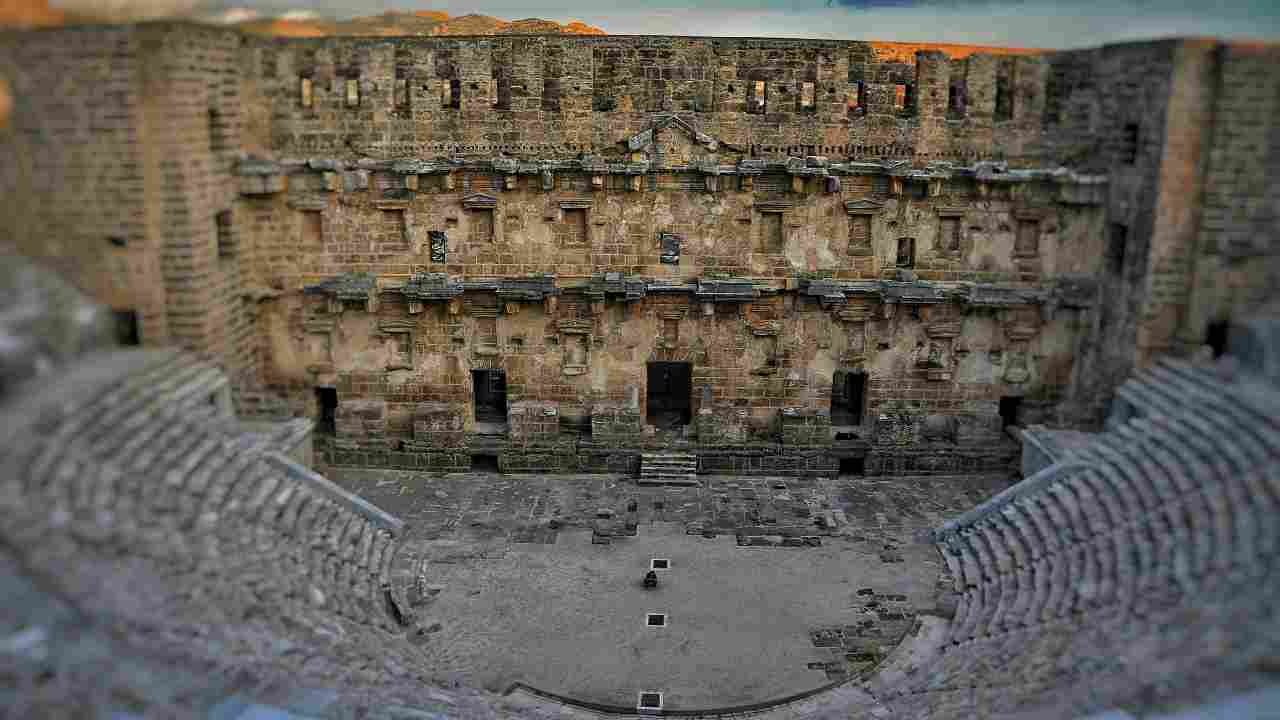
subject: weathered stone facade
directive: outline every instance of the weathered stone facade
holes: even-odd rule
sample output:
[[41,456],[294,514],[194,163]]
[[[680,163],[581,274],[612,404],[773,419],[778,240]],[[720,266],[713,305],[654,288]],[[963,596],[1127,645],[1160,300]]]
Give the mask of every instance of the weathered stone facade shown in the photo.
[[[1097,425],[1112,387],[1156,353],[1194,350],[1210,322],[1229,320],[1237,294],[1255,309],[1275,296],[1266,278],[1275,246],[1263,225],[1267,211],[1224,214],[1231,201],[1195,190],[1245,164],[1260,188],[1275,145],[1270,121],[1233,129],[1209,121],[1264,91],[1241,79],[1278,61],[1273,50],[1196,41],[1166,41],[1027,56],[917,54],[913,64],[882,59],[863,42],[633,37],[549,37],[262,40],[223,30],[162,24],[7,36],[0,44],[0,72],[12,76],[17,104],[3,153],[46,184],[39,202],[0,192],[10,214],[31,224],[17,239],[27,253],[64,265],[82,286],[129,317],[142,344],[178,344],[213,356],[233,373],[241,413],[303,415],[320,420],[319,463],[445,470],[467,468],[475,456],[496,456],[500,469],[636,471],[644,451],[695,452],[700,470],[791,474],[960,472],[1010,465],[1017,448],[1002,430],[1008,424]],[[33,92],[54,72],[75,79],[64,97]],[[1223,231],[1233,270],[1216,273]],[[69,98],[82,98],[77,113],[51,121]]]
[[[312,717],[586,718],[643,717],[629,708],[584,702],[516,682],[504,697],[424,676],[420,668],[449,647],[431,638],[442,629],[420,611],[441,587],[431,583],[429,558],[406,551],[406,523],[291,461],[274,442],[228,430],[227,376],[184,352],[114,349],[101,335],[90,304],[15,260],[0,275],[0,420],[1,583],[5,591],[4,706],[31,717],[91,716],[108,709],[140,716],[211,717],[257,703],[310,703]],[[903,613],[902,596],[855,590],[859,603],[888,603],[876,616],[907,637],[872,674],[740,708],[671,709],[686,717],[909,719],[1081,717],[1108,709],[1167,710],[1274,683],[1280,489],[1280,327],[1273,318],[1236,327],[1228,356],[1214,364],[1162,360],[1122,384],[1105,432],[1058,444],[1055,457],[1034,476],[936,528],[930,535],[945,563],[936,606],[914,618]],[[365,438],[383,431],[384,402],[367,400],[343,411],[341,433]],[[522,403],[510,415],[517,438],[555,437],[546,404]],[[784,440],[820,440],[824,421],[803,412],[785,412],[779,420]],[[414,433],[459,432],[446,407],[426,405],[415,414]],[[815,628],[813,645],[856,647],[861,626]],[[591,415],[621,432],[640,423],[630,405]],[[947,422],[925,422],[930,437],[955,431]],[[841,654],[853,663],[876,662],[873,653]],[[742,539],[759,553],[770,541],[757,536]],[[802,546],[822,538],[788,536],[783,543]],[[600,523],[622,536],[618,520]]]

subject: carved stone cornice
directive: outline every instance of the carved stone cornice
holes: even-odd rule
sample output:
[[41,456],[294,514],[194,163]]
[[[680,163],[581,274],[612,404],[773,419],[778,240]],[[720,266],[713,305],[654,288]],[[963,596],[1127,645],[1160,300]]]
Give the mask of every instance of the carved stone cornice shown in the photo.
[[849,200],[844,203],[845,207],[847,213],[853,215],[873,215],[882,211],[886,204],[867,198],[861,199]]

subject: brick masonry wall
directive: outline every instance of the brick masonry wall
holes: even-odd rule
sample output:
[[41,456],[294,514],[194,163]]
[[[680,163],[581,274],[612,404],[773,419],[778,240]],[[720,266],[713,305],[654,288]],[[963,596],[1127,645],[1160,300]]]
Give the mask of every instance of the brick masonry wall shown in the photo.
[[[1236,173],[1265,188],[1273,125],[1242,109],[1271,100],[1248,80],[1276,59],[1259,48],[1167,41],[1029,56],[973,56],[957,61],[926,51],[903,63],[858,42],[683,38],[557,37],[265,40],[216,29],[163,23],[129,28],[60,30],[2,38],[0,53],[20,99],[3,150],[46,188],[33,203],[11,174],[7,201],[42,230],[20,242],[116,305],[140,310],[144,342],[172,342],[210,354],[237,373],[244,406],[315,415],[314,387],[335,388],[343,399],[385,400],[389,438],[410,438],[417,403],[446,402],[470,418],[471,369],[505,369],[511,401],[551,402],[576,417],[598,402],[625,402],[625,388],[642,388],[648,361],[692,362],[695,413],[705,386],[715,406],[747,411],[747,436],[758,436],[781,408],[827,409],[833,370],[861,368],[891,391],[868,389],[865,433],[882,402],[914,402],[916,413],[953,415],[974,428],[986,427],[999,397],[1021,396],[1028,414],[1072,424],[1097,417],[1110,390],[1137,360],[1170,347],[1177,326],[1184,344],[1223,307],[1262,305],[1270,297],[1268,252],[1243,248],[1238,238],[1263,232],[1271,215],[1268,194],[1207,196],[1204,217],[1179,188],[1202,175],[1225,189]],[[1100,278],[1099,312],[1047,305],[1036,333],[1008,332],[1010,312],[964,308],[961,335],[934,336],[926,318],[894,318],[890,306],[869,308],[868,320],[836,320],[793,291],[804,276],[850,280],[895,277],[899,240],[914,245],[913,276],[940,283],[989,282],[1035,291],[1082,273]],[[955,177],[930,183],[884,171],[812,179],[770,171],[751,179],[695,173],[688,168],[803,155],[924,164],[1006,158],[1015,166],[1067,166],[1109,174],[1102,199],[1085,200],[1050,182],[993,183]],[[476,293],[414,309],[383,294],[364,312],[320,313],[302,288],[347,272],[372,273],[385,291],[419,271],[441,272],[461,281],[554,272],[565,307],[487,299],[497,312],[473,313]],[[723,276],[751,277],[781,292],[740,307],[656,296],[628,304],[576,295],[575,285],[602,271],[678,281]],[[586,152],[607,162],[648,161],[644,176],[592,176],[579,171],[519,175],[469,168],[420,175],[357,167],[356,159],[493,158],[501,153],[528,161],[568,160]],[[240,152],[312,162],[268,177],[230,173]],[[88,99],[63,117],[57,94],[33,92],[61,73],[75,79],[64,97]],[[1128,238],[1123,264],[1103,268],[1115,227]],[[680,263],[664,262],[663,232],[678,236]],[[1030,212],[1038,223],[1031,255],[1019,239]],[[1236,247],[1227,273],[1204,249]],[[669,111],[698,129],[652,124]],[[314,92],[312,108],[299,101],[304,78]],[[850,247],[865,218],[869,244]],[[77,203],[92,194],[122,202]],[[959,229],[955,249],[942,228]],[[1209,238],[1229,225],[1232,239]]]
[[252,320],[241,304],[242,283],[235,254],[237,241],[234,219],[224,214],[223,253],[219,254],[218,214],[232,210],[238,186],[231,172],[240,146],[238,137],[240,37],[236,32],[166,23],[142,26],[56,30],[23,35],[9,33],[0,42],[0,65],[21,94],[11,131],[0,143],[5,159],[5,216],[14,219],[14,242],[29,255],[44,259],[114,309],[138,312],[141,342],[148,345],[174,344],[215,357],[233,374],[250,367],[254,341]]
[[508,410],[509,435],[513,445],[524,446],[555,444],[560,438],[560,426],[558,409],[556,403],[523,401],[511,404]]
[[1204,343],[1209,323],[1274,310],[1279,297],[1280,259],[1276,234],[1280,204],[1280,133],[1275,118],[1280,115],[1280,79],[1273,70],[1280,59],[1277,48],[1240,43],[1221,46],[1214,55],[1216,93],[1212,108],[1212,137],[1203,178],[1203,203],[1196,245],[1188,262],[1195,266],[1184,295],[1187,306],[1177,336],[1185,348],[1194,348]]
[[6,218],[6,238],[25,255],[39,260],[112,309],[137,311],[142,343],[159,346],[171,341],[159,255],[162,242],[157,217],[147,212],[148,179],[139,134],[146,99],[139,74],[148,57],[137,28],[118,28],[0,35],[0,73],[7,79],[15,102],[9,125],[0,132],[0,214]]
[[[253,283],[286,291],[347,271],[404,277],[414,272],[444,272],[456,277],[519,277],[548,272],[565,279],[585,278],[597,272],[621,272],[675,280],[717,273],[778,279],[814,272],[841,279],[879,278],[896,266],[898,238],[913,237],[918,278],[943,281],[1030,282],[1058,274],[1096,271],[1104,226],[1101,206],[1058,203],[1059,189],[1049,182],[987,187],[964,177],[940,182],[937,195],[925,195],[922,184],[908,183],[903,193],[894,194],[886,176],[842,177],[838,192],[825,192],[818,178],[805,181],[802,192],[779,191],[758,178],[753,190],[742,190],[737,178],[722,178],[717,192],[704,192],[702,175],[671,172],[655,173],[653,188],[635,192],[621,188],[590,189],[590,175],[557,172],[552,190],[544,190],[538,175],[510,176],[514,189],[506,190],[504,176],[470,171],[452,173],[450,189],[441,176],[415,176],[417,190],[405,191],[403,174],[355,171],[336,175],[358,177],[365,189],[330,192],[320,172],[301,172],[288,175],[288,192],[242,198],[236,214],[245,221],[240,235],[254,259]],[[1048,211],[1040,226],[1038,258],[1031,264],[1013,258],[1017,213],[1030,209]],[[564,201],[585,201],[586,237],[583,243],[566,244],[562,232]],[[784,242],[772,248],[764,240],[766,203],[780,203]],[[680,235],[680,257],[677,265],[662,262],[661,233]],[[463,204],[478,191],[493,197],[495,207],[483,219]],[[870,245],[850,247],[851,224],[868,221]],[[436,261],[431,254],[430,233],[444,233],[446,256]],[[959,243],[940,236],[942,216],[956,219]],[[681,140],[682,130],[661,132],[659,144]],[[863,203],[872,209],[865,214],[850,214],[845,203]],[[403,225],[386,225],[388,207],[401,214]],[[478,227],[492,217],[493,234],[477,234]],[[696,180],[699,191],[688,191],[681,178]],[[311,235],[318,220],[321,233]]]
[[[898,61],[864,42],[714,38],[538,36],[514,38],[249,39],[245,65],[254,95],[270,103],[271,115],[255,122],[255,136],[277,152],[292,155],[432,156],[447,153],[548,157],[602,150],[647,127],[651,113],[664,111],[693,114],[713,137],[762,157],[811,154],[858,157],[911,156],[921,160],[971,161],[976,158],[1006,157],[1015,162],[1088,164],[1097,128],[1087,131],[1090,122],[1108,122],[1107,116],[1083,117],[1072,107],[1066,135],[1046,137],[1040,130],[1052,105],[1052,125],[1062,117],[1052,95],[1061,92],[1064,77],[1095,106],[1109,104],[1104,87],[1110,78],[1099,50],[1086,71],[1071,52],[1023,56],[972,55],[955,61],[936,51],[920,51],[914,63]],[[349,78],[359,83],[360,106],[348,107],[344,89]],[[301,79],[312,81],[314,106],[300,106]],[[949,107],[949,87],[957,84],[965,99],[963,107]],[[896,108],[897,85],[912,86],[906,108]],[[755,112],[756,83],[764,83],[763,105]],[[445,103],[455,83],[461,95],[454,108]],[[394,95],[398,79],[406,82],[408,99]],[[997,113],[997,94],[1008,99],[1007,110]],[[1109,49],[1108,56],[1128,56],[1129,48]],[[812,90],[812,106],[800,102]]]

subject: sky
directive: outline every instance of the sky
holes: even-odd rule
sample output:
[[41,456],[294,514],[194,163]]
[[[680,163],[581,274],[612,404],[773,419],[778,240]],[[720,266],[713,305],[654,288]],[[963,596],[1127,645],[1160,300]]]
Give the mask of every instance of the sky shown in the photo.
[[679,1],[675,0],[535,0],[529,3],[506,0],[163,0],[53,0],[58,5],[138,2],[196,4],[212,11],[246,6],[267,15],[306,9],[322,16],[344,18],[396,10],[435,9],[458,15],[479,12],[508,20],[535,17],[563,22],[577,19],[615,34],[657,34],[792,37],[941,42],[1044,48],[1089,47],[1111,42],[1177,35],[1212,36],[1280,41],[1280,0],[1079,0],[1070,3],[1047,0],[728,0]]

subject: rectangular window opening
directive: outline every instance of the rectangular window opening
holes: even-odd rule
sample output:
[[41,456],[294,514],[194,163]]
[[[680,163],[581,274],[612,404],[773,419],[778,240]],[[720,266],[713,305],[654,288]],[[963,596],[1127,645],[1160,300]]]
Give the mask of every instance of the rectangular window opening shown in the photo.
[[960,218],[956,217],[943,217],[940,223],[939,242],[940,246],[944,251],[951,252],[958,252],[960,249]]
[[411,102],[410,84],[408,79],[403,77],[397,77],[395,81],[394,92],[395,104],[398,109],[405,110],[410,108]]
[[299,82],[300,102],[301,106],[305,108],[309,108],[313,107],[313,82],[311,78],[307,77],[302,77]]
[[347,78],[344,83],[344,91],[345,103],[348,108],[354,108],[360,106],[360,93],[359,80],[354,78]]
[[550,77],[544,79],[543,92],[541,103],[542,110],[546,112],[559,112],[561,104],[561,83],[560,78]]
[[405,212],[401,209],[382,209],[384,244],[383,249],[390,251],[402,251],[407,249],[407,237]]
[[235,253],[235,246],[232,227],[232,212],[228,209],[215,214],[215,227],[217,247],[217,254],[219,258],[226,258],[233,257]]
[[1019,220],[1017,227],[1017,235],[1015,239],[1015,255],[1019,257],[1035,257],[1038,253],[1040,230],[1040,224],[1038,220]]
[[909,269],[914,267],[915,253],[915,247],[914,238],[906,237],[898,239],[896,262],[896,267]]
[[322,243],[322,221],[321,212],[317,210],[305,210],[301,212],[301,245],[305,247],[319,247]]
[[554,230],[561,246],[582,246],[588,244],[587,210],[583,208],[566,208],[561,210],[562,220]]
[[338,405],[338,396],[335,388],[321,387],[315,387],[315,393],[317,404],[317,423],[316,432],[321,434],[332,435],[336,433],[336,412]]
[[967,90],[966,85],[962,82],[954,82],[949,86],[947,114],[950,119],[959,119],[964,117],[967,112]]
[[782,251],[784,247],[784,231],[783,212],[764,212],[760,214],[762,221],[758,246],[756,251],[763,253],[777,253]]
[[865,114],[866,108],[866,86],[864,81],[857,81],[854,88],[849,92],[846,102],[848,114],[853,115],[860,115]]
[[210,142],[210,150],[214,155],[219,154],[227,149],[226,127],[220,112],[216,109],[210,108],[208,111],[208,126]]
[[799,97],[799,110],[802,112],[814,112],[816,109],[816,92],[815,83],[811,82],[802,82]]
[[497,68],[495,67],[492,72],[494,88],[494,101],[493,108],[500,110],[510,110],[511,104],[512,84],[510,71],[505,68]]
[[1123,127],[1122,141],[1120,151],[1121,160],[1124,164],[1131,165],[1136,164],[1139,151],[1139,126],[1135,123],[1128,123]]
[[469,232],[469,238],[471,242],[480,243],[492,243],[495,237],[494,230],[494,210],[490,208],[476,208],[468,211],[470,223]]
[[666,570],[670,569],[670,560],[665,558],[652,558],[650,565],[650,569],[655,570]]
[[764,114],[767,104],[767,86],[765,81],[761,80],[756,80],[748,84],[747,112],[755,114]]
[[1105,257],[1107,271],[1114,276],[1119,276],[1123,273],[1127,240],[1127,227],[1119,223],[1111,223],[1109,227]]
[[140,346],[140,337],[138,315],[135,310],[122,310],[113,312],[115,323],[115,339],[119,345],[129,347]]
[[849,254],[866,254],[871,248],[871,215],[850,215],[850,222],[849,241],[848,250]]
[[650,627],[665,627],[667,624],[667,615],[664,613],[649,613],[646,617],[646,625]]
[[894,85],[894,111],[904,114],[909,114],[913,113],[915,104],[914,93],[914,85],[911,83],[898,83]]
[[461,81],[457,78],[450,78],[442,87],[442,107],[449,109],[459,109],[461,100]]
[[1002,74],[997,76],[996,81],[996,93],[994,114],[997,121],[1004,121],[1011,120],[1013,116],[1013,100],[1011,90],[1011,78],[1007,75]]
[[646,423],[661,429],[671,429],[690,424],[692,399],[691,366],[689,362],[649,362],[647,366],[646,405]]
[[393,345],[393,358],[390,366],[396,368],[411,369],[413,366],[413,349],[412,334],[408,332],[398,332],[392,334],[391,340]]

